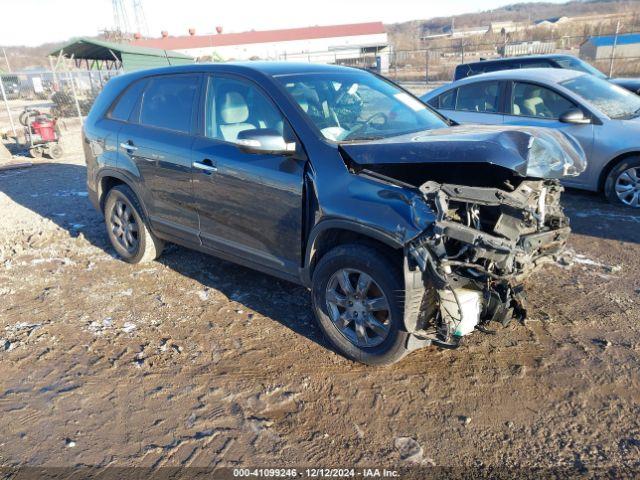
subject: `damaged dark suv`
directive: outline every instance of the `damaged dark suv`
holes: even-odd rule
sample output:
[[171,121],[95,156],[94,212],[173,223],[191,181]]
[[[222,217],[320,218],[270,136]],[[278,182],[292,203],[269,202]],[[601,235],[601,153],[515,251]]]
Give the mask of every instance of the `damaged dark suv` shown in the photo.
[[455,126],[398,86],[372,73],[338,66],[254,62],[246,64],[191,65],[138,72],[110,80],[89,114],[83,131],[89,196],[104,217],[110,242],[124,260],[134,263],[157,259],[166,241],[183,245],[310,287],[317,322],[335,348],[348,357],[369,364],[388,364],[423,345],[458,346],[460,338],[495,321],[504,324],[527,315],[522,282],[539,264],[553,259],[563,249],[570,230],[560,204],[560,177],[578,174],[585,169],[584,153],[573,139],[551,129]]

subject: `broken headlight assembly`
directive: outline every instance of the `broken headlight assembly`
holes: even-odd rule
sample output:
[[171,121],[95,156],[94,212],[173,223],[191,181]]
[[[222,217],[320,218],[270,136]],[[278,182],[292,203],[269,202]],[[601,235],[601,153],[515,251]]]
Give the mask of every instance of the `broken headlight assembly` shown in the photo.
[[[531,136],[529,140],[527,162],[526,176],[536,178],[550,178],[557,179],[568,176],[576,176],[583,172],[586,168],[586,163],[584,154],[580,155],[571,154],[572,150],[563,149],[557,141],[550,141],[540,136]],[[573,145],[577,152],[582,153],[581,147],[573,138],[566,136],[566,140]]]

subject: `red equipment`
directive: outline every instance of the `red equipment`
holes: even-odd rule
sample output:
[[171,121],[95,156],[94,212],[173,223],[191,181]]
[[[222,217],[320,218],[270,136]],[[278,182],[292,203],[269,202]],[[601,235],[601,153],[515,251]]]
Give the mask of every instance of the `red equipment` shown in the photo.
[[34,110],[29,111],[25,110],[24,114],[25,134],[25,138],[28,142],[28,147],[30,155],[34,158],[38,158],[45,154],[54,159],[62,157],[63,151],[59,143],[60,136],[59,131],[56,125],[56,119],[50,115]]

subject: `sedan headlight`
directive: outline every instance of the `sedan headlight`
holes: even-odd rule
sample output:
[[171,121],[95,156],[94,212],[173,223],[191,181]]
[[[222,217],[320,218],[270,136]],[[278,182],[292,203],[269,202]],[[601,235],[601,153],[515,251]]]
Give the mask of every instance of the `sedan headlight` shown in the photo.
[[527,170],[526,174],[528,177],[547,178],[561,178],[567,176],[576,176],[583,172],[586,168],[586,162],[583,150],[575,139],[565,135],[564,138],[554,138],[550,136],[546,138],[539,136],[531,136],[529,144]]

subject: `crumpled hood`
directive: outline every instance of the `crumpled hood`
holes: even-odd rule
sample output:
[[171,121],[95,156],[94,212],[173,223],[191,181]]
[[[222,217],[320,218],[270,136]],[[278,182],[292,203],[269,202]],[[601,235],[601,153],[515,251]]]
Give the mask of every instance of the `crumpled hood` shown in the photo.
[[586,161],[584,152],[576,140],[559,131],[538,127],[474,125],[466,125],[418,132],[372,141],[353,143],[344,143],[339,146],[352,161],[361,166],[389,164],[413,164],[482,163],[500,166],[513,171],[522,177],[526,176],[530,150],[534,139],[539,138],[558,145],[575,165],[578,174],[586,169]]

